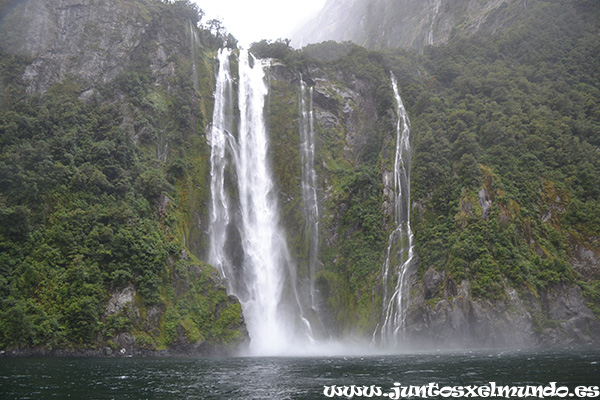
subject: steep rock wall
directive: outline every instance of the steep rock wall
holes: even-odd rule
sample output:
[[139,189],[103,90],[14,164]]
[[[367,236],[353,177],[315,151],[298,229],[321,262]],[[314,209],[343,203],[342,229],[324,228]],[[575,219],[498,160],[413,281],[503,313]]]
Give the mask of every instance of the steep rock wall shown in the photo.
[[[24,321],[46,318],[55,321],[41,339],[30,329],[5,323],[1,341],[5,348],[35,348],[34,352],[44,354],[64,347],[68,349],[91,347],[94,354],[154,354],[158,352],[207,354],[229,351],[248,340],[239,302],[227,294],[224,283],[212,267],[202,262],[208,193],[208,170],[205,114],[210,116],[214,86],[213,55],[221,40],[198,27],[198,11],[188,3],[169,4],[151,0],[129,1],[88,0],[28,0],[10,3],[2,8],[1,43],[3,62],[17,64],[21,75],[13,82],[3,81],[3,88],[12,88],[7,97],[22,90],[31,96],[21,96],[22,101],[56,102],[59,112],[52,114],[52,124],[46,130],[18,131],[24,144],[34,134],[41,138],[39,152],[46,142],[74,140],[65,131],[75,132],[92,146],[112,148],[96,161],[71,156],[67,145],[48,155],[50,167],[68,165],[68,174],[39,193],[46,217],[36,218],[40,232],[50,231],[55,212],[84,216],[107,234],[103,240],[87,238],[87,246],[75,238],[63,248],[44,237],[57,254],[69,254],[59,261],[31,258],[32,270],[44,271],[48,262],[52,271],[49,277],[39,272],[38,291],[43,294],[34,300],[36,307],[23,315]],[[94,280],[94,293],[84,297],[94,305],[80,309],[76,292],[64,298],[65,305],[48,307],[44,299],[67,289],[62,273],[72,267],[73,257],[87,276],[102,277]],[[92,192],[94,201],[109,210],[130,210],[128,223],[96,215],[85,206],[86,191]],[[99,114],[100,121],[91,127],[82,123],[83,108]],[[65,217],[64,234],[76,236],[75,223]],[[122,151],[123,142],[127,145],[125,160],[115,166],[114,154]],[[7,205],[35,210],[35,205],[15,199]],[[65,97],[70,103],[77,122],[65,117]],[[73,337],[78,320],[85,320],[84,328],[80,338]],[[91,170],[100,181],[82,179],[81,172]],[[119,133],[108,138],[102,134],[107,124]],[[71,203],[64,201],[55,208],[56,198],[79,198]],[[17,290],[13,308],[25,301]],[[104,246],[105,258],[94,252],[97,245]],[[3,164],[2,176],[17,167]],[[106,122],[102,113],[106,108],[114,111]],[[37,163],[26,166],[32,175],[38,170]],[[25,329],[22,339],[11,333],[16,329]],[[12,312],[10,306],[2,310],[3,318]],[[28,246],[22,237],[18,246]],[[20,278],[7,275],[8,282]],[[124,251],[115,250],[123,244]]]
[[293,45],[299,47],[328,40],[343,41],[351,41],[363,46],[374,49],[399,48],[422,50],[425,46],[443,44],[455,38],[471,36],[477,33],[494,33],[511,24],[516,15],[532,1],[514,0],[497,0],[491,1],[469,0],[355,0],[350,2],[342,0],[328,0],[319,15],[312,21],[292,35]]
[[[314,66],[300,73],[276,60],[270,68],[269,124],[272,143],[273,164],[287,233],[298,264],[299,276],[307,289],[309,244],[302,214],[302,199],[298,177],[301,173],[300,159],[299,114],[300,78],[313,90],[313,109],[315,121],[315,167],[318,180],[319,228],[321,238],[318,257],[319,267],[316,284],[320,305],[313,319],[320,328],[322,337],[347,335],[368,336],[378,317],[379,305],[378,285],[384,238],[386,214],[380,202],[383,190],[382,171],[389,167],[393,154],[386,145],[393,140],[394,122],[384,101],[378,97],[378,81],[388,78],[381,66],[374,66],[371,77],[354,75],[329,66]],[[384,95],[389,100],[391,92]]]
[[2,47],[5,51],[22,54],[32,59],[25,72],[24,77],[30,93],[46,91],[54,82],[63,81],[68,75],[73,75],[89,84],[105,83],[115,77],[128,66],[132,52],[140,43],[141,37],[149,27],[149,19],[142,7],[134,2],[121,2],[82,0],[46,1],[28,0],[17,4],[6,10],[5,22],[2,26],[2,33],[4,40]]
[[[451,59],[432,49],[429,56],[440,62],[439,68],[415,67],[402,55],[378,58],[367,52],[354,51],[352,45],[328,42],[307,47],[298,54],[286,56],[287,61],[301,70],[304,80],[313,87],[317,129],[319,192],[323,203],[320,288],[335,335],[354,334],[367,338],[381,319],[381,268],[386,236],[390,231],[391,164],[395,121],[389,76],[384,65],[401,77],[400,85],[413,126],[415,169],[412,217],[418,247],[407,327],[406,344],[445,346],[523,346],[597,342],[600,334],[594,285],[599,272],[597,236],[584,234],[565,218],[572,204],[563,184],[530,173],[524,164],[519,171],[528,179],[524,182],[516,174],[505,175],[505,168],[514,168],[518,162],[502,167],[485,164],[496,162],[490,154],[479,163],[476,158],[487,151],[485,122],[499,117],[483,111],[504,100],[461,85],[462,78],[452,81],[472,58],[457,64],[452,78],[444,75]],[[278,60],[272,88],[276,89],[285,82],[292,92],[300,76]],[[282,179],[279,186],[287,188],[284,202],[297,205],[300,198],[297,182]],[[543,4],[527,14],[559,13],[560,6]],[[580,151],[593,155],[593,147],[581,142]],[[297,107],[292,94],[280,100],[287,101],[294,111]],[[279,159],[283,165],[290,167],[291,153]],[[519,36],[508,34],[500,40],[518,40]],[[373,64],[378,66],[366,76],[361,74]],[[455,111],[462,106],[478,112]],[[554,121],[562,117],[557,113],[547,117]],[[275,142],[279,140],[276,129],[272,134]],[[513,117],[514,107],[506,113]],[[534,140],[533,133],[524,143]]]

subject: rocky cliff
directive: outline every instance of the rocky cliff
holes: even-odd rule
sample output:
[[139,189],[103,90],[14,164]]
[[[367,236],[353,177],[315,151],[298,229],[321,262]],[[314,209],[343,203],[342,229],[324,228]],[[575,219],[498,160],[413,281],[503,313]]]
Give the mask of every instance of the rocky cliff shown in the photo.
[[[582,0],[567,5],[556,1],[356,2],[329,2],[327,8],[339,10],[333,25],[358,26],[359,42],[374,48],[413,48],[424,52],[372,51],[351,43],[325,42],[294,50],[282,42],[260,42],[250,48],[256,56],[270,60],[267,75],[269,90],[265,111],[276,191],[301,293],[316,289],[318,299],[307,307],[321,338],[350,336],[369,340],[384,317],[382,268],[394,222],[392,209],[396,111],[390,73],[395,75],[412,124],[411,216],[416,256],[409,273],[412,284],[402,344],[449,346],[513,346],[597,342],[600,337],[600,231],[598,132],[600,121],[597,68],[598,5]],[[216,271],[207,263],[210,154],[206,134],[212,115],[216,49],[225,41],[201,28],[198,11],[189,2],[60,0],[31,0],[1,9],[2,126],[0,169],[0,220],[1,272],[0,343],[3,348],[108,348],[107,352],[195,351],[202,353],[235,346],[247,339],[240,303],[228,296]],[[301,95],[314,114],[316,188],[320,219],[316,274],[312,275],[311,232],[305,221],[301,179]],[[400,4],[412,11],[404,14],[393,7]],[[383,21],[375,31],[372,20]]]
[[401,48],[421,50],[428,45],[438,45],[446,43],[452,39],[458,39],[482,33],[495,33],[512,24],[516,16],[528,7],[534,1],[508,0],[482,1],[478,0],[429,0],[425,1],[411,0],[355,0],[351,1],[335,0],[328,0],[317,17],[292,35],[293,46],[299,47],[327,40],[350,41],[372,49]]
[[[316,286],[320,294],[320,307],[316,310],[325,329],[324,336],[368,335],[376,322],[378,311],[377,299],[372,296],[378,286],[385,231],[384,221],[386,217],[380,201],[384,189],[381,176],[389,166],[392,155],[385,146],[393,146],[394,121],[389,108],[391,92],[379,86],[388,82],[387,73],[381,64],[369,62],[365,49],[351,46],[343,60],[359,59],[368,63],[364,70],[353,73],[348,69],[325,64],[308,64],[302,71],[280,63],[271,67],[270,80],[270,108],[272,122],[273,158],[274,168],[281,193],[284,219],[301,273],[307,278],[308,247],[306,227],[302,218],[302,199],[297,177],[301,173],[298,128],[300,79],[312,88],[312,103],[315,122],[315,168],[318,179],[319,229],[321,236],[318,258],[319,270],[316,279]],[[289,130],[281,128],[290,126]]]
[[[399,76],[399,84],[412,124],[413,158],[412,189],[412,219],[417,257],[411,272],[412,284],[405,334],[406,345],[511,346],[596,342],[600,336],[597,289],[599,248],[597,231],[581,219],[597,220],[592,188],[587,186],[583,173],[598,176],[597,140],[582,126],[597,126],[597,118],[540,99],[536,93],[551,93],[559,89],[527,74],[528,66],[548,63],[538,76],[566,78],[553,66],[570,65],[573,58],[590,57],[598,25],[587,16],[598,15],[597,7],[586,1],[569,5],[550,2],[488,2],[484,5],[504,10],[522,10],[521,19],[492,36],[482,35],[426,50],[422,60],[403,52],[383,54],[365,51],[346,43],[324,42],[281,57],[301,71],[306,82],[313,87],[317,128],[319,191],[325,209],[319,283],[329,317],[333,319],[336,333],[366,335],[381,321],[381,269],[391,223],[389,203],[395,117],[388,70]],[[596,81],[584,71],[577,79],[571,74],[564,88],[571,100],[578,97],[578,79]],[[571,150],[556,151],[554,146],[567,141]],[[288,83],[297,74],[275,75]],[[572,43],[578,50],[564,52],[565,43]],[[552,129],[560,120],[564,124],[560,134]],[[567,25],[580,28],[565,36]],[[536,53],[523,50],[524,42],[528,49],[544,49]],[[343,11],[360,6],[354,1]],[[475,3],[466,8],[475,12]]]
[[[216,270],[201,261],[203,224],[207,210],[207,175],[205,130],[212,105],[214,51],[224,42],[200,26],[201,12],[189,2],[166,3],[158,1],[32,0],[3,3],[0,48],[2,60],[2,116],[10,131],[3,131],[1,165],[2,250],[3,268],[0,345],[4,349],[30,349],[44,355],[59,350],[86,350],[90,354],[207,354],[230,351],[248,338],[238,300],[229,296]],[[11,230],[12,219],[25,214],[27,222],[17,234]]]
[[45,91],[55,82],[63,80],[71,74],[83,80],[90,86],[108,82],[129,66],[131,56],[135,48],[140,45],[141,37],[150,26],[150,21],[143,16],[143,8],[137,3],[126,3],[87,1],[64,1],[50,2],[26,1],[7,9],[2,31],[4,41],[3,50],[25,55],[33,60],[27,67],[24,76],[30,93]]

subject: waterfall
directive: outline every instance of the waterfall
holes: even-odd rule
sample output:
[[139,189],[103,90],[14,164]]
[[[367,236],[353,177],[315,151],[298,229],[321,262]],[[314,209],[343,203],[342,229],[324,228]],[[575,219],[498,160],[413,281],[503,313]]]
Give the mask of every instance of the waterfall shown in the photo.
[[192,65],[192,76],[193,86],[196,91],[199,91],[198,81],[196,61],[196,49],[198,46],[198,39],[196,31],[193,23],[189,20],[190,35],[190,39],[191,45],[190,45]]
[[290,263],[289,255],[283,232],[279,229],[278,212],[273,190],[273,182],[269,170],[267,154],[268,149],[267,136],[263,112],[265,99],[268,91],[265,81],[264,68],[261,62],[255,60],[253,69],[250,65],[248,52],[241,52],[239,62],[239,103],[240,117],[239,142],[239,156],[237,161],[238,185],[242,218],[242,238],[245,252],[244,269],[248,271],[246,284],[249,291],[248,298],[241,298],[251,337],[254,350],[260,352],[269,352],[269,346],[282,351],[285,347],[288,339],[293,333],[287,321],[288,315],[280,308],[287,273],[285,269]]
[[430,28],[429,30],[427,42],[428,45],[433,45],[434,43],[434,25],[438,16],[441,4],[441,0],[433,0],[433,5],[431,13],[430,11],[431,21]]
[[[215,91],[215,101],[213,113],[212,126],[209,132],[209,142],[211,149],[210,161],[211,179],[211,194],[209,232],[209,245],[208,262],[217,268],[229,284],[233,283],[230,278],[234,273],[232,265],[226,252],[227,234],[230,223],[230,201],[225,184],[225,173],[230,159],[228,155],[228,142],[235,140],[231,137],[233,114],[233,82],[231,77],[229,60],[232,52],[228,49],[220,49],[218,55],[219,68],[218,72]],[[229,292],[233,291],[233,287],[229,286]]]
[[[296,285],[296,268],[287,246],[286,235],[279,222],[279,209],[268,158],[269,142],[264,117],[265,100],[269,90],[265,82],[265,65],[263,61],[254,59],[247,51],[241,51],[239,57],[238,101],[239,119],[237,138],[231,134],[233,115],[228,114],[232,109],[232,80],[229,68],[229,52],[222,49],[219,53],[220,64],[215,93],[215,105],[210,139],[211,151],[211,208],[209,261],[219,269],[227,281],[229,291],[240,299],[251,341],[250,348],[253,353],[264,355],[290,353],[301,343],[312,343],[311,326],[305,317]],[[232,161],[237,181],[237,204],[228,197],[226,173],[228,159]],[[234,224],[240,239],[233,244],[229,227]],[[230,247],[240,247],[234,251],[242,256],[232,257]]]
[[309,244],[308,264],[310,305],[313,310],[317,311],[317,304],[315,284],[318,265],[319,235],[319,212],[317,192],[317,176],[314,168],[315,160],[314,125],[313,102],[313,87],[308,88],[308,108],[306,99],[307,95],[307,89],[306,84],[301,78],[300,83],[300,127],[301,149],[302,175],[301,187],[304,206],[305,224],[305,230]]
[[[414,255],[413,242],[413,236],[410,224],[410,123],[399,93],[396,78],[392,73],[392,85],[397,104],[396,144],[394,163],[394,218],[395,228],[389,236],[386,258],[382,270],[383,303],[382,322],[380,330],[380,341],[383,346],[394,346],[401,340],[405,327],[409,296],[409,275]],[[388,290],[393,287],[393,292],[389,295]],[[374,333],[375,340],[379,326]]]

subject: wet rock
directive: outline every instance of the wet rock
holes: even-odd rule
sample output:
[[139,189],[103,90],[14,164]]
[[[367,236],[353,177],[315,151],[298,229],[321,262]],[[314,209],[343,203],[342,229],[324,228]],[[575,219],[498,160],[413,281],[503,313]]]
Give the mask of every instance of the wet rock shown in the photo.
[[545,323],[544,341],[551,344],[560,343],[573,343],[582,344],[597,341],[600,336],[600,325],[594,314],[587,305],[580,286],[561,284],[554,287],[546,292],[543,305],[546,311],[547,319]]
[[508,286],[501,299],[473,299],[470,294],[470,285],[468,281],[463,281],[457,286],[455,295],[448,295],[447,286],[452,281],[448,280],[442,298],[433,305],[426,301],[438,284],[435,272],[429,269],[416,289],[407,318],[408,336],[412,342],[425,345],[453,346],[518,347],[541,345],[555,345],[597,343],[600,339],[600,325],[595,315],[587,306],[580,287],[576,285],[559,284],[551,287],[540,296],[528,296]]
[[423,281],[424,293],[425,299],[429,299],[433,297],[437,293],[439,292],[442,281],[442,275],[434,269],[430,267],[425,273],[423,277]]
[[593,279],[600,276],[600,249],[594,248],[593,245],[580,243],[573,238],[571,240],[571,246],[573,255],[572,260],[572,264],[575,271],[579,273],[583,277],[587,279]]
[[129,306],[133,305],[136,292],[133,286],[129,285],[123,289],[114,293],[109,301],[105,311],[106,315],[112,315],[117,313],[122,310],[129,305]]
[[11,35],[12,39],[3,45],[11,50],[25,54],[34,60],[25,70],[24,79],[27,83],[29,92],[45,92],[55,81],[61,81],[70,75],[76,76],[92,86],[97,83],[106,82],[118,75],[129,62],[132,50],[140,43],[140,38],[145,32],[142,15],[134,5],[117,2],[98,2],[87,0],[32,0],[18,3],[12,13],[12,19],[18,26],[19,35]]
[[492,203],[492,201],[487,190],[485,188],[481,188],[478,193],[478,197],[479,205],[481,206],[482,210],[481,218],[485,220],[489,217],[490,212]]

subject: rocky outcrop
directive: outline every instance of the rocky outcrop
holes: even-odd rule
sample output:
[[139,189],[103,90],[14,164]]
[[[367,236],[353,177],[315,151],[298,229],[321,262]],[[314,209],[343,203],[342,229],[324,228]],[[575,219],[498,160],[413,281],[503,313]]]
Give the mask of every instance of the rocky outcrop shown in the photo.
[[[588,281],[600,277],[600,252],[597,246],[593,247],[590,243],[583,243],[572,237],[571,238],[572,264],[575,271]],[[600,238],[592,238],[597,242],[600,240]]]
[[457,284],[444,273],[430,269],[426,271],[421,282],[416,283],[407,321],[407,341],[416,346],[497,347],[523,347],[543,345],[584,344],[597,342],[600,335],[600,325],[597,318],[587,305],[580,286],[560,284],[551,287],[542,295],[536,296],[532,293],[519,292],[513,288],[506,288],[504,295],[501,299],[477,299],[472,297],[469,280],[464,280]]
[[104,313],[108,316],[116,314],[123,310],[128,306],[132,306],[134,304],[134,300],[136,292],[134,287],[130,284],[121,290],[115,291],[112,295],[107,305]]
[[[239,334],[232,340],[204,337],[210,332],[201,327],[199,332],[190,327],[189,322],[175,317],[175,326],[166,327],[168,315],[173,310],[163,304],[147,306],[141,302],[134,286],[129,285],[120,290],[114,291],[105,309],[104,319],[124,317],[131,321],[130,329],[117,333],[108,340],[109,345],[101,355],[117,356],[136,355],[172,355],[177,354],[192,355],[232,354],[239,349],[247,347],[248,335],[242,314],[236,322],[223,314],[230,307],[235,307],[239,305],[238,299],[232,296],[226,296],[224,284],[216,272],[209,277],[211,282],[206,282],[207,266],[191,265],[188,270],[175,273],[173,287],[175,294],[175,301],[182,303],[194,300],[190,293],[200,290],[209,296],[214,290],[222,293],[218,302],[210,304],[211,309],[205,310],[217,324],[230,324],[226,329]],[[159,348],[153,340],[167,334],[170,335],[170,342],[166,348]],[[204,283],[198,286],[198,280]]]
[[483,186],[478,193],[478,201],[481,208],[482,208],[482,212],[481,217],[483,219],[487,219],[489,215],[492,203],[492,201],[488,192]]
[[[157,84],[168,89],[175,74],[176,65],[172,57],[176,54],[190,56],[190,42],[197,46],[198,34],[189,20],[177,20],[172,10],[160,9],[162,5],[157,2],[78,0],[26,0],[4,10],[3,23],[0,27],[0,37],[4,38],[0,45],[0,49],[8,53],[19,54],[31,60],[23,75],[29,93],[45,92],[54,82],[63,82],[66,78],[75,79],[83,86],[82,97],[89,97],[97,87],[110,81],[141,60],[149,67]],[[181,25],[182,29],[172,30],[172,24]]]
[[124,2],[81,0],[28,0],[7,11],[11,14],[4,17],[8,23],[2,25],[2,37],[8,39],[1,45],[3,50],[24,55],[32,59],[31,64],[27,67],[23,78],[27,83],[29,92],[44,92],[52,83],[63,81],[66,77],[73,76],[92,86],[109,81],[128,66],[133,50],[139,45],[141,37],[150,24],[143,18],[140,7],[133,2]]

